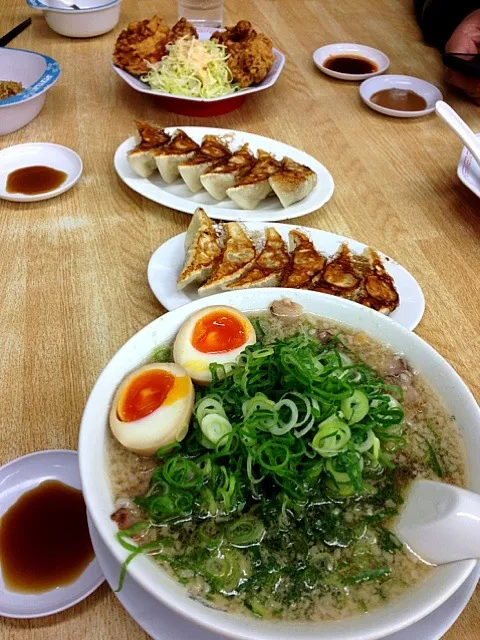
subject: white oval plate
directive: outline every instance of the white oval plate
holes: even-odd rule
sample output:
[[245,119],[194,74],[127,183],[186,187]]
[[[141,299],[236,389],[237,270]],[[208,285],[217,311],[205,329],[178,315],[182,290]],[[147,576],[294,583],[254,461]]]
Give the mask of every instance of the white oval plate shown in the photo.
[[[232,141],[229,146],[233,151],[247,142],[253,152],[262,149],[273,154],[279,159],[287,155],[297,162],[308,166],[317,173],[317,185],[307,197],[287,208],[283,208],[277,197],[270,197],[261,202],[256,209],[247,211],[238,208],[234,202],[228,199],[219,202],[213,198],[204,190],[194,195],[180,178],[171,184],[165,183],[157,172],[149,178],[142,178],[133,171],[127,161],[127,151],[135,147],[135,140],[133,136],[122,143],[115,152],[114,165],[118,175],[131,189],[157,203],[185,213],[193,214],[197,207],[202,207],[210,217],[221,220],[248,220],[257,222],[278,221],[295,218],[312,212],[320,208],[331,198],[334,188],[333,178],[324,165],[310,155],[296,148],[281,142],[252,133],[209,127],[179,127],[199,144],[205,135],[228,136]],[[177,127],[170,127],[165,130],[172,133]]]
[[[177,280],[182,270],[185,258],[184,244],[186,233],[182,233],[170,239],[159,247],[151,257],[148,267],[148,278],[149,284],[154,294],[162,305],[168,310],[172,310],[187,303],[198,299],[197,287],[192,285],[179,292],[176,287]],[[423,293],[418,283],[408,271],[392,259],[379,252],[387,271],[393,278],[400,297],[400,303],[397,309],[391,313],[390,317],[408,329],[413,330],[419,323],[424,313],[425,303]],[[361,253],[367,246],[352,239],[325,231],[285,224],[276,224],[275,228],[288,244],[288,234],[291,229],[297,228],[309,236],[317,249],[328,255],[333,255],[341,243],[346,242],[354,253]],[[262,232],[266,225],[258,223],[245,223],[246,228],[251,232]]]
[[[443,99],[442,94],[438,88],[432,84],[424,80],[418,78],[402,75],[393,75],[389,74],[368,79],[361,84],[359,89],[361,98],[370,108],[385,115],[403,118],[413,118],[430,114],[434,111],[436,102]],[[427,106],[424,110],[416,111],[404,111],[387,108],[374,103],[371,100],[372,95],[379,91],[394,88],[413,91],[424,98],[427,102]]]
[[[72,150],[61,145],[50,143],[26,143],[5,148],[0,151],[0,198],[11,201],[24,202],[38,201],[52,198],[64,193],[76,184],[82,174],[83,166],[80,156]],[[64,183],[56,189],[41,194],[31,195],[6,192],[6,184],[8,175],[13,171],[20,168],[39,165],[53,168],[67,173],[67,177]]]
[[[459,163],[457,169],[457,174],[459,178],[463,183],[466,186],[476,195],[480,198],[480,164],[479,166],[468,149],[465,146],[462,151]],[[475,135],[480,141],[480,132]]]
[[[214,103],[231,99],[240,96],[262,91],[274,85],[281,73],[285,64],[285,56],[278,50],[273,48],[275,59],[271,68],[264,80],[257,85],[251,86],[236,92],[215,98],[204,98],[190,97],[152,90],[150,86],[124,70],[119,68],[112,64],[112,68],[124,82],[137,91],[157,97],[170,98],[174,98],[188,102]],[[208,40],[214,32],[219,29],[204,27],[197,27],[197,31],[199,36],[199,40]]]
[[[221,636],[206,629],[177,614],[173,610],[162,604],[139,585],[127,574],[122,590],[115,595],[132,618],[155,640],[226,640],[226,636]],[[470,600],[480,575],[480,564],[478,564],[472,573],[454,595],[435,611],[412,626],[387,637],[383,640],[439,640],[454,623]],[[120,570],[119,564],[101,538],[89,517],[89,528],[96,555],[112,591],[117,589]]]
[[[33,453],[14,460],[0,468],[0,518],[21,495],[47,480],[57,480],[81,490],[77,452],[66,450],[50,450]],[[95,557],[78,579],[73,583],[65,587],[61,587],[42,593],[29,594],[12,592],[7,589],[0,572],[0,615],[13,618],[35,618],[50,615],[66,609],[83,600],[102,584],[105,578]]]
[[[323,46],[316,50],[313,55],[313,59],[316,66],[325,74],[340,80],[351,81],[361,81],[371,77],[379,75],[385,72],[389,67],[390,61],[387,55],[375,48],[358,44],[350,43],[337,43]],[[365,58],[377,64],[378,70],[374,72],[363,74],[353,74],[337,72],[324,66],[325,61],[330,57],[340,55],[352,55]]]

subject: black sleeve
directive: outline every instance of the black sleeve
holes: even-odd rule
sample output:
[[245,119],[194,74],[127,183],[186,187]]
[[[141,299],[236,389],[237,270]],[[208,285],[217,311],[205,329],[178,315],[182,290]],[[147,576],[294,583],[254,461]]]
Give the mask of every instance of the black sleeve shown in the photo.
[[437,47],[443,51],[446,43],[456,28],[463,20],[467,16],[475,10],[480,8],[480,0],[414,0],[416,17],[421,28],[426,42]]

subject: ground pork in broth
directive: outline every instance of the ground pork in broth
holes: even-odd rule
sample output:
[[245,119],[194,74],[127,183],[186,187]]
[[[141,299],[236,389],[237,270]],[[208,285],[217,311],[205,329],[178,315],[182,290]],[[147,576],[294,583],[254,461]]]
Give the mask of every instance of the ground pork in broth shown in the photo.
[[[395,479],[404,492],[413,478],[439,479],[439,471],[443,481],[460,486],[466,486],[465,460],[460,438],[453,417],[447,415],[441,403],[403,359],[365,334],[312,315],[290,313],[274,317],[269,313],[251,315],[263,332],[262,342],[266,343],[300,332],[318,337],[323,342],[338,334],[346,348],[360,360],[370,365],[387,381],[404,389],[404,400],[406,445],[395,457]],[[433,570],[403,549],[393,552],[382,549],[377,538],[379,531],[367,526],[361,539],[351,548],[342,544],[342,540],[332,541],[326,554],[324,547],[316,549],[314,544],[308,549],[308,558],[318,556],[323,563],[339,568],[353,564],[362,568],[362,553],[365,553],[365,569],[374,561],[374,566],[389,566],[392,573],[384,580],[340,584],[334,570],[330,579],[319,588],[314,586],[298,600],[285,603],[280,600],[275,607],[267,609],[259,605],[246,607],[242,593],[228,597],[210,591],[209,584],[191,570],[173,570],[168,562],[160,562],[167,571],[183,582],[192,595],[206,599],[209,605],[233,612],[249,613],[252,608],[254,614],[291,620],[319,620],[338,619],[363,613],[399,596],[414,585],[424,581]],[[152,459],[142,458],[124,449],[109,433],[107,454],[112,493],[117,507],[131,507],[131,499],[147,492],[151,474],[157,462]],[[140,543],[167,536],[174,540],[172,552],[181,556],[184,551],[184,539],[190,525],[186,523],[172,532],[172,527],[155,527],[140,539]],[[359,522],[359,506],[352,500],[342,505],[344,522],[354,528]],[[127,519],[127,526],[140,519],[134,507],[133,519]],[[386,499],[386,507],[394,506]],[[388,529],[388,520],[381,523]]]

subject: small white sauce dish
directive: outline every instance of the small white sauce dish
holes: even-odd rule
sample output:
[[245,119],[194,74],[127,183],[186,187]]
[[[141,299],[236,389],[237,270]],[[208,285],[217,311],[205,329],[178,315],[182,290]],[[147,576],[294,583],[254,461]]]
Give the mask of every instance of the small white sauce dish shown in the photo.
[[[77,489],[81,489],[77,452],[68,450],[47,450],[33,453],[13,460],[0,468],[0,517],[25,493],[34,489],[43,482],[55,480]],[[83,600],[100,586],[105,579],[98,562],[95,557],[80,576],[71,584],[40,593],[21,593],[10,591],[6,586],[0,571],[0,615],[11,618],[37,618],[50,615],[69,608]]]
[[63,0],[27,0],[27,4],[34,9],[42,10],[47,23],[53,31],[65,36],[77,38],[86,38],[101,35],[110,31],[116,26],[119,20],[121,5],[121,0],[78,0],[79,9],[75,9],[70,6],[75,1]]
[[[387,55],[380,51],[372,47],[353,43],[337,43],[323,46],[316,50],[313,55],[313,59],[316,66],[324,73],[337,79],[349,81],[361,81],[371,77],[379,75],[385,72],[389,67],[390,61]],[[353,74],[340,72],[330,69],[325,66],[325,62],[330,58],[338,56],[349,56],[367,59],[376,65],[378,71],[362,74]]]
[[[430,114],[434,111],[436,102],[443,99],[442,94],[438,88],[432,84],[424,80],[413,77],[402,75],[384,75],[384,76],[372,78],[365,81],[361,84],[359,90],[361,98],[370,108],[385,115],[402,118],[413,118]],[[372,102],[371,97],[377,92],[390,89],[398,89],[412,91],[422,97],[423,97],[427,104],[425,109],[417,111],[411,111],[391,109]]]
[[0,136],[11,133],[23,127],[33,120],[41,111],[45,103],[47,90],[55,84],[60,75],[60,66],[55,60],[47,56],[26,50],[0,47],[0,79],[10,81],[20,82],[25,90],[18,94],[0,101]]
[[[67,191],[77,183],[83,171],[83,164],[79,155],[72,150],[61,145],[50,143],[26,143],[5,148],[0,151],[0,198],[11,201],[22,202],[33,202],[53,198]],[[16,193],[8,193],[6,187],[8,175],[18,169],[32,166],[46,166],[67,173],[67,178],[58,188],[42,193],[31,195]]]

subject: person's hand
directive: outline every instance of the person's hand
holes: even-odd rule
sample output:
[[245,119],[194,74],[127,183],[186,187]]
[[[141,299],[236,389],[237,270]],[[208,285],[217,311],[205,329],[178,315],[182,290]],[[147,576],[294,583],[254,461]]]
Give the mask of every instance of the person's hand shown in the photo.
[[[465,18],[455,30],[445,46],[445,53],[466,53],[477,54],[480,50],[480,8]],[[445,68],[445,73],[447,82],[461,89],[471,97],[476,102],[480,105],[480,78],[470,77],[457,72]]]

